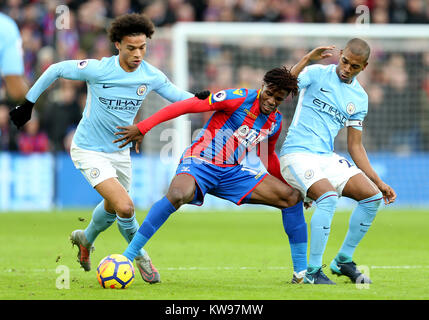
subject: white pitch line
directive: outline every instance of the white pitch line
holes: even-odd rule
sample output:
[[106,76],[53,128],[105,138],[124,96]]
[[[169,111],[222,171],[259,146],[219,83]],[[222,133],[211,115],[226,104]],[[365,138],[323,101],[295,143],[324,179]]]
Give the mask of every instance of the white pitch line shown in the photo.
[[[292,267],[270,266],[272,267],[177,267],[157,268],[160,270],[176,271],[207,270],[258,270],[262,269],[275,270],[285,270],[292,269]],[[368,266],[372,269],[429,269],[429,264],[428,266],[420,265],[416,265],[414,266]]]
[[[159,271],[199,271],[222,270],[292,270],[292,267],[277,266],[259,267],[234,266],[214,267],[195,267],[172,267],[158,268]],[[429,269],[429,265],[405,265],[403,266],[369,266],[370,269]],[[56,269],[16,269],[10,268],[12,269],[6,269],[0,270],[0,273],[27,272],[25,273],[32,272],[38,273],[47,272],[56,272]],[[69,271],[82,271],[82,268],[70,268]]]

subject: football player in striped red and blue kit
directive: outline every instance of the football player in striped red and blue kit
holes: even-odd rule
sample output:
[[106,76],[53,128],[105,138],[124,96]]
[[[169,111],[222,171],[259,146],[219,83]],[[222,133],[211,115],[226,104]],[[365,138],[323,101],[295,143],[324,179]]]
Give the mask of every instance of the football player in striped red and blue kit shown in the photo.
[[[297,93],[297,78],[293,76],[286,67],[272,69],[266,73],[261,90],[252,90],[243,88],[223,90],[211,95],[206,100],[190,99],[172,104],[134,126],[117,127],[121,130],[115,134],[123,136],[115,140],[115,143],[124,141],[120,147],[124,147],[133,140],[139,140],[154,126],[187,113],[215,111],[200,133],[183,154],[166,196],[153,205],[136,235],[124,253],[132,261],[139,251],[168,218],[174,212],[182,205],[188,203],[198,205],[202,204],[206,193],[231,201],[239,205],[245,203],[264,204],[282,209],[283,223],[290,240],[294,269],[294,280],[298,271],[306,270],[307,227],[304,218],[301,197],[296,190],[290,187],[281,175],[279,159],[275,152],[275,146],[282,127],[282,115],[277,109],[288,95]],[[240,163],[252,148],[258,148],[258,154],[270,174],[245,167]]]

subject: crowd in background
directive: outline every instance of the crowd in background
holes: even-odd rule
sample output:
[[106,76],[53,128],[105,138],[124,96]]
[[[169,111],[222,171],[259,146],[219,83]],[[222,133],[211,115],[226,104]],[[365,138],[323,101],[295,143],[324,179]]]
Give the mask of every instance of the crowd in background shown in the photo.
[[[158,28],[168,29],[175,23],[181,21],[273,22],[353,23],[356,18],[356,6],[365,5],[370,9],[370,23],[414,23],[425,24],[429,22],[429,4],[422,0],[195,0],[91,0],[87,1],[69,0],[4,0],[0,6],[0,10],[14,19],[20,28],[23,44],[26,80],[31,84],[54,62],[71,59],[102,58],[116,53],[106,34],[106,30],[113,18],[126,13],[141,12],[147,14]],[[370,112],[366,122],[369,150],[404,151],[429,151],[429,107],[429,52],[388,54],[378,51],[375,55],[375,60],[359,78],[369,95]],[[86,98],[86,84],[80,81],[60,80],[40,97],[30,122],[19,133],[9,122],[8,111],[12,106],[2,89],[0,93],[0,150],[20,151],[24,153],[51,151],[67,151],[84,107]],[[290,48],[276,48],[266,47],[250,50],[200,44],[194,44],[190,48],[198,54],[190,54],[191,77],[192,92],[204,89],[217,90],[221,88],[258,85],[248,79],[259,80],[268,68],[286,63],[292,64],[300,58],[304,51]],[[171,77],[172,67],[168,62],[171,56],[171,45],[169,41],[153,40],[148,47],[148,60]],[[58,15],[56,11],[59,5],[66,5],[70,11],[69,28],[60,30],[55,26]],[[282,107],[287,119],[292,116],[293,104],[289,103]],[[193,126],[200,127],[206,117],[194,117]],[[340,140],[338,148],[344,148]]]

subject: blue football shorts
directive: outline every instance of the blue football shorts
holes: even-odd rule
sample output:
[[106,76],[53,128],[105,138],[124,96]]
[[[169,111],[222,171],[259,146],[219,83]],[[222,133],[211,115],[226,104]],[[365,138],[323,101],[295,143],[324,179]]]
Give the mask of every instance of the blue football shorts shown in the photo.
[[267,174],[264,170],[256,170],[240,165],[225,167],[218,166],[196,158],[185,158],[180,162],[176,171],[176,175],[183,174],[187,174],[193,177],[197,186],[194,199],[189,204],[202,205],[204,201],[204,197],[206,193],[210,194],[223,199],[228,200],[238,205],[248,202],[254,189],[264,180]]

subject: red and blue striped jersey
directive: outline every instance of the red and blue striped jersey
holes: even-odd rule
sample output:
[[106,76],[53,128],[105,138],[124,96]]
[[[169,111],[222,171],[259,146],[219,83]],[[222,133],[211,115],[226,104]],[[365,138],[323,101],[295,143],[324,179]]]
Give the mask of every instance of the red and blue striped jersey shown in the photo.
[[282,114],[277,111],[267,115],[260,112],[259,101],[260,90],[242,89],[233,89],[223,90],[211,95],[205,102],[209,104],[212,110],[216,110],[212,115],[196,138],[184,153],[183,158],[193,157],[202,159],[219,166],[231,166],[239,164],[250,150],[254,148],[257,144],[265,140],[274,137],[276,141],[281,129]]
[[197,113],[211,111],[215,111],[205,125],[197,137],[185,151],[181,160],[186,159],[197,158],[219,166],[234,166],[239,164],[250,150],[257,146],[258,155],[270,174],[285,182],[280,171],[280,163],[274,148],[282,128],[282,115],[278,110],[267,115],[260,112],[259,101],[260,90],[240,88],[223,90],[211,95],[206,100],[201,100],[196,97],[174,103],[160,110],[150,117],[141,121],[136,125],[143,136],[156,125],[175,118],[187,113]]

